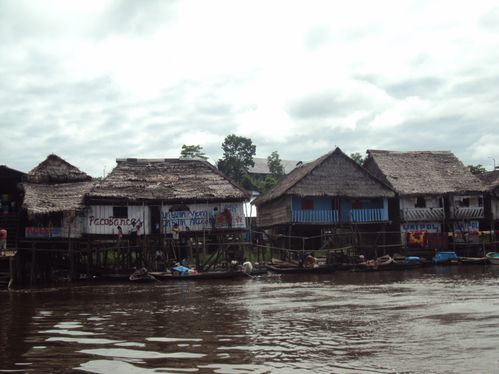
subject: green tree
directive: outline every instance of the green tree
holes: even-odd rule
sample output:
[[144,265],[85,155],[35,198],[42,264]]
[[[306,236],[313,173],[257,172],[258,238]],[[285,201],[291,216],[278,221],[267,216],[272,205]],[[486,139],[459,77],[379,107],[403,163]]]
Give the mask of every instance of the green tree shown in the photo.
[[270,156],[267,157],[267,163],[269,170],[272,175],[276,180],[283,176],[285,174],[284,167],[277,151],[273,151]]
[[350,154],[350,158],[352,159],[360,165],[362,165],[365,159],[360,153],[356,152]]
[[473,175],[474,174],[480,174],[486,172],[486,170],[484,166],[480,164],[476,164],[478,165],[469,165],[467,166]]
[[251,139],[231,134],[226,137],[222,145],[223,155],[222,159],[218,160],[217,166],[220,171],[237,182],[242,182],[243,178],[248,172],[249,167],[254,166],[253,156],[256,154],[256,146],[253,144]]
[[267,175],[263,183],[263,191],[264,193],[268,191],[274,187],[278,182],[278,180],[272,175]]
[[181,149],[180,159],[198,159],[207,160],[208,158],[202,150],[202,146],[198,145],[184,145],[186,144],[182,145],[182,151]]

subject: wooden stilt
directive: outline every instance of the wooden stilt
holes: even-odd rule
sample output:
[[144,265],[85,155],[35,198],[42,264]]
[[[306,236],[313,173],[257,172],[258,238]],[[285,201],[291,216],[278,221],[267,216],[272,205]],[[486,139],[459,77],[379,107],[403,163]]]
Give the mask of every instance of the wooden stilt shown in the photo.
[[35,265],[36,258],[35,243],[34,241],[30,244],[32,244],[32,253],[31,262],[30,281],[30,286],[32,287],[34,283],[35,279]]

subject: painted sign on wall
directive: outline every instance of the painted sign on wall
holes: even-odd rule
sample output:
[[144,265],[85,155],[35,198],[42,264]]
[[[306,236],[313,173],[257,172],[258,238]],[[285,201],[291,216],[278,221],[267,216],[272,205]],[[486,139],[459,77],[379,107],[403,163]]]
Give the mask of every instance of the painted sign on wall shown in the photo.
[[441,232],[441,224],[439,223],[403,223],[405,224],[401,224],[401,232],[405,233],[410,232],[418,232],[437,233]]
[[149,233],[149,229],[148,225],[149,219],[149,208],[146,206],[127,206],[127,217],[113,217],[113,206],[91,206],[86,215],[85,220],[85,233],[94,234],[118,234],[118,227],[121,227],[122,232],[126,235],[131,231],[134,224],[139,227],[138,234],[140,235]]
[[63,228],[61,227],[26,227],[25,230],[25,237],[28,238],[59,238],[63,237]]
[[460,243],[479,244],[479,221],[472,221],[454,222],[454,231],[456,243]]
[[211,229],[234,228],[245,228],[246,226],[244,211],[242,203],[234,203],[230,204],[193,204],[188,206],[189,210],[176,211],[170,206],[163,206],[161,213],[162,228],[161,229],[162,233],[171,233],[174,225],[178,225],[180,231],[199,231]]

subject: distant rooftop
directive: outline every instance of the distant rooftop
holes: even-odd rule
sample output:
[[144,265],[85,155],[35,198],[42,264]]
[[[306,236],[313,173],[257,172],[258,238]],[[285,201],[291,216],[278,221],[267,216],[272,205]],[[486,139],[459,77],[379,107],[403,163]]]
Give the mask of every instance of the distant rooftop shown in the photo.
[[[267,162],[267,158],[253,158],[254,163],[255,163],[254,167],[249,168],[249,174],[271,174],[269,170]],[[284,170],[285,174],[289,173],[302,161],[286,160],[281,160]]]

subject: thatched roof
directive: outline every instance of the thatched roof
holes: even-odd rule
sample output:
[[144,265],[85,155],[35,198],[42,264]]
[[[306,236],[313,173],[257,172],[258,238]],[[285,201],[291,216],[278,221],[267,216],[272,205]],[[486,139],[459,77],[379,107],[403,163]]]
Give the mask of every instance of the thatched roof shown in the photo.
[[309,196],[335,196],[357,198],[394,197],[395,193],[386,185],[382,182],[378,180],[365,169],[341,151],[339,147],[333,151],[324,155],[316,160],[296,168],[282,180],[272,189],[265,194],[257,198],[254,202],[257,206],[286,195]]
[[[254,166],[249,168],[248,173],[253,174],[271,174],[268,166],[268,162],[267,158],[253,158]],[[293,169],[297,167],[297,165],[301,161],[285,160],[280,160],[284,168],[284,173],[286,174],[290,173]]]
[[496,194],[499,194],[499,170],[495,170],[493,171],[477,174],[476,176],[481,180],[487,191],[494,192],[495,190]]
[[15,169],[8,167],[5,165],[0,165],[0,177],[13,177],[20,178],[24,176],[26,174],[25,173]]
[[87,181],[83,182],[50,184],[26,183],[22,183],[25,193],[23,206],[27,211],[29,215],[46,214],[68,211],[76,211],[80,210],[84,207],[83,203],[84,197],[91,189],[95,183],[94,181]]
[[439,195],[449,193],[465,193],[482,192],[484,188],[480,180],[472,174],[466,166],[452,153],[448,151],[420,151],[404,152],[380,150],[367,150],[368,157],[363,165],[379,178],[384,180],[392,186],[400,195]]
[[68,183],[88,181],[92,179],[91,177],[55,154],[51,154],[40,164],[29,172],[26,179],[30,183]]
[[88,196],[92,199],[103,199],[137,201],[194,202],[221,201],[242,201],[249,198],[248,192],[230,181],[207,161],[186,159],[117,159],[117,165],[108,176],[101,181]]

